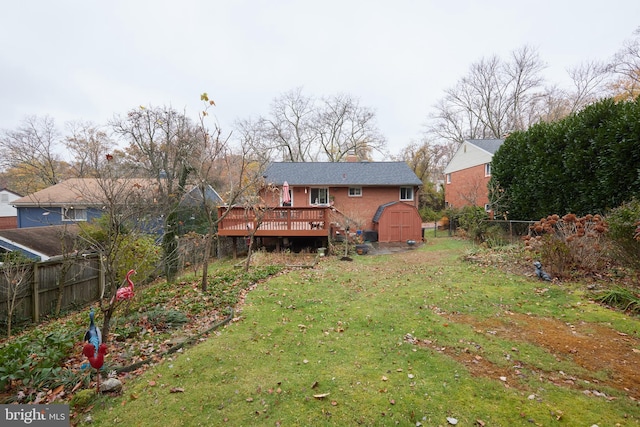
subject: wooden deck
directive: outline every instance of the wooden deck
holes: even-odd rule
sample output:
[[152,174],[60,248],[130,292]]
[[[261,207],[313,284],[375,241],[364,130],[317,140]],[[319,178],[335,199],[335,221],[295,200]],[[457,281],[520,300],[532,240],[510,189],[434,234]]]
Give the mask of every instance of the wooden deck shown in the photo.
[[260,237],[321,237],[328,236],[330,232],[329,208],[323,207],[306,207],[302,208],[290,207],[281,207],[264,210],[261,223],[257,220],[255,215],[252,211],[248,211],[241,207],[220,207],[218,213],[220,219],[226,212],[226,215],[218,225],[218,236],[248,236],[250,231],[257,229],[255,236]]

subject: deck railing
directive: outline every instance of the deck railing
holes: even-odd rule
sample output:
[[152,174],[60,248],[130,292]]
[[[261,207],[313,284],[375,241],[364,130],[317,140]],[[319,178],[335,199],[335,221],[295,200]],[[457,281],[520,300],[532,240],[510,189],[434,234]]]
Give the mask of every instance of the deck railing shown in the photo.
[[327,236],[330,228],[329,207],[286,207],[266,208],[256,214],[255,211],[241,207],[219,207],[219,218],[223,218],[218,225],[218,234],[224,236],[247,236],[251,232],[257,229],[255,236]]

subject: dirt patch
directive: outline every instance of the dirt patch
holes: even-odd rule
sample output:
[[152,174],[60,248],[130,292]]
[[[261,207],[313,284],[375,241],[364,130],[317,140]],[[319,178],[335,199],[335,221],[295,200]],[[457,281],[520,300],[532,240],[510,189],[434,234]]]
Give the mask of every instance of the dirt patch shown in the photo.
[[471,325],[476,331],[490,334],[500,338],[516,342],[528,342],[544,348],[559,361],[567,360],[583,368],[588,372],[580,377],[571,376],[559,371],[544,371],[539,367],[529,366],[519,358],[519,350],[516,345],[508,356],[513,362],[507,367],[500,366],[483,358],[477,348],[445,348],[426,340],[417,340],[417,344],[429,346],[455,359],[466,366],[473,375],[503,380],[506,386],[518,387],[518,381],[512,381],[535,374],[541,381],[547,381],[559,386],[569,387],[582,390],[586,393],[599,394],[598,387],[607,386],[618,390],[635,400],[640,399],[640,372],[637,368],[640,364],[640,339],[598,324],[583,322],[572,324],[549,318],[543,318],[510,312],[502,318],[483,320],[461,315],[444,315],[449,321]]

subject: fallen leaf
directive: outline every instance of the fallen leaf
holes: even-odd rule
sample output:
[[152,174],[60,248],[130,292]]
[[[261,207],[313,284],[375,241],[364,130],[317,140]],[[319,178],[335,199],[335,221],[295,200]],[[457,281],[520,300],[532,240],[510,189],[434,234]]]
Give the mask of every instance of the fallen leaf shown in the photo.
[[148,385],[152,387],[156,386],[156,382],[152,380],[148,382]]
[[184,392],[184,388],[178,387],[174,387],[170,389],[170,393],[182,393]]
[[314,381],[314,382],[311,386],[312,389],[316,388],[318,385],[319,384],[318,381]]
[[317,399],[322,399],[330,395],[330,394],[328,391],[327,393],[315,394],[312,396]]

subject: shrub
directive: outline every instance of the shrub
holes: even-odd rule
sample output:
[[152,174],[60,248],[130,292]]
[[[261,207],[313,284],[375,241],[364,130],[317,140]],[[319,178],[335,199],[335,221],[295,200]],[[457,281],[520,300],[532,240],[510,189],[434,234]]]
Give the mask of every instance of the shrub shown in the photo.
[[474,206],[467,206],[456,212],[452,212],[452,217],[456,219],[458,224],[458,228],[465,232],[462,234],[478,243],[484,243],[487,237],[489,226],[487,222],[489,218],[488,214],[483,208]]
[[536,254],[553,276],[568,277],[571,269],[578,268],[589,271],[596,271],[602,267],[606,259],[604,248],[604,236],[608,229],[608,223],[599,215],[587,215],[583,217],[578,217],[573,214],[567,214],[561,218],[557,215],[551,215],[538,221],[531,226],[531,233],[524,238],[527,249]]
[[640,218],[640,200],[636,199],[625,203],[609,212],[606,217],[609,227],[609,231],[608,236],[611,243],[612,255],[623,264],[636,269],[640,269],[640,227],[638,227]]

